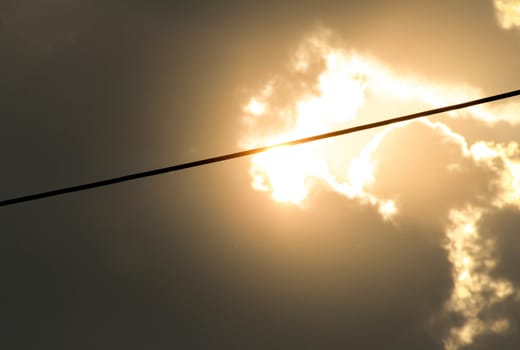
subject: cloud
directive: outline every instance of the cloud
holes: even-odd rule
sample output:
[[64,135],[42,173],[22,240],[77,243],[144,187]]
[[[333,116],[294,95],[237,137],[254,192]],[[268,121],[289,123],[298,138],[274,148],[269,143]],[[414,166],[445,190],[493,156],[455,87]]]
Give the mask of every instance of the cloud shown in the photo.
[[67,1],[59,0],[46,0],[40,1],[26,0],[12,2],[0,15],[5,31],[17,39],[18,44],[22,44],[26,50],[36,52],[46,52],[52,50],[56,45],[73,43],[78,35],[88,30],[90,25],[94,19],[95,7],[90,1],[78,0]]
[[479,227],[483,237],[496,240],[497,262],[496,266],[493,268],[493,272],[496,276],[509,279],[515,283],[515,285],[520,286],[520,270],[518,267],[518,248],[520,245],[520,237],[518,234],[518,228],[520,224],[520,211],[518,207],[509,206],[487,213],[482,219]]
[[[333,35],[330,31],[322,29],[307,38],[293,56],[288,74],[273,77],[256,96],[251,97],[244,107],[244,121],[250,130],[241,143],[242,147],[262,146],[321,133],[379,119],[382,115],[393,116],[481,97],[479,89],[464,85],[445,85],[436,83],[417,76],[400,74],[373,57],[351,50],[340,49],[329,44]],[[251,172],[255,189],[272,192],[276,200],[298,203],[303,201],[317,180],[350,197],[362,197],[369,202],[378,203],[382,211],[395,212],[395,205],[387,199],[374,197],[363,191],[364,186],[373,180],[372,167],[369,158],[372,151],[390,128],[376,136],[374,131],[363,142],[351,143],[358,135],[351,135],[348,140],[349,150],[338,154],[342,140],[328,140],[287,149],[276,149],[254,157]],[[483,105],[464,110],[444,114],[443,118],[470,119],[484,122],[490,127],[500,122],[516,125],[520,122],[519,103],[508,101],[493,107]],[[465,153],[470,153],[463,136],[451,131],[447,125],[437,123],[434,128],[443,128],[447,136],[465,144]]]
[[374,184],[368,187],[368,191],[379,197],[386,197],[395,198],[398,207],[417,220],[437,220],[441,218],[447,219],[450,208],[463,206],[467,203],[483,204],[498,191],[497,187],[492,185],[498,173],[478,163],[472,158],[464,141],[441,123],[426,122],[414,123],[394,128],[382,139],[372,157],[375,161]]
[[[312,187],[303,208],[271,203],[266,193],[251,192],[245,162],[239,161],[133,185],[3,211],[6,300],[10,300],[5,316],[13,330],[3,342],[16,338],[22,348],[71,348],[102,343],[113,348],[147,348],[151,343],[168,348],[277,348],[442,349],[442,340],[474,318],[448,306],[457,275],[465,271],[449,261],[459,254],[473,254],[471,240],[450,251],[446,235],[475,217],[476,248],[480,249],[484,237],[495,238],[491,215],[508,210],[512,200],[500,195],[501,182],[514,178],[500,157],[482,158],[482,164],[471,160],[473,144],[484,140],[485,153],[507,147],[507,141],[518,139],[518,112],[513,101],[510,114],[489,106],[484,131],[469,139],[471,113],[450,116],[461,126],[447,137],[440,128],[417,124],[389,131],[377,140],[378,131],[334,140],[327,166],[335,178],[304,177]],[[273,92],[262,88],[247,97],[257,97],[266,108],[253,108],[246,136],[262,141],[293,129],[292,108],[305,95],[307,101],[317,101],[317,78],[327,65],[318,53],[309,55],[309,70],[278,67],[283,53],[315,19],[336,26],[348,41],[326,46],[334,48],[340,64],[355,56],[403,81],[413,95],[386,95],[390,89],[376,90],[379,75],[355,75],[347,86],[364,87],[363,104],[349,124],[415,110],[516,87],[518,54],[517,38],[497,28],[490,2],[352,2],[338,1],[302,2],[186,2],[179,11],[163,11],[164,1],[7,1],[1,2],[0,49],[9,63],[2,66],[3,112],[6,116],[2,129],[5,158],[4,182],[11,184],[1,190],[6,196],[129,171],[204,155],[205,151],[232,149],[235,136],[236,87],[264,79]],[[398,156],[400,149],[391,145],[409,127],[425,138],[434,151],[454,153],[440,157],[477,171],[482,181],[470,176],[470,183],[481,185],[490,203],[472,194],[472,206],[454,207],[464,201],[456,196],[474,192],[469,184],[458,189],[457,165],[433,171],[454,194],[429,191],[440,207],[428,220],[417,220],[412,210],[426,212],[428,198],[378,187],[392,198],[373,193],[393,163],[379,164],[383,153]],[[490,331],[474,333],[473,344],[492,349],[517,349],[518,302],[511,296],[476,313]],[[513,253],[502,252],[504,244],[514,251],[513,238],[484,247],[498,268],[473,271],[474,277],[510,281],[516,290]],[[168,94],[165,111],[140,105],[139,99],[148,87],[137,77],[151,72],[138,56],[153,57],[154,83],[172,73],[172,84],[158,88],[152,95]],[[149,23],[170,25],[172,33],[142,36],[149,7],[157,8]],[[464,78],[483,87],[465,90],[445,83]],[[414,69],[440,80],[435,91],[430,82],[400,68]],[[408,154],[423,141],[411,136]],[[508,133],[496,138],[498,122]],[[160,49],[152,50],[141,42],[155,42]],[[200,153],[190,155],[186,150],[193,145]],[[30,174],[33,165],[39,168],[37,178]],[[60,47],[47,57],[38,55]],[[171,56],[161,56],[173,46]],[[330,101],[342,98],[329,93]],[[414,159],[423,166],[428,159]],[[489,305],[487,290],[482,299]],[[418,84],[405,83],[412,77]],[[116,4],[105,12],[107,3]],[[284,109],[288,118],[279,118]]]
[[[454,328],[451,339],[451,344],[454,348],[461,345],[466,345],[468,349],[473,349],[472,342],[478,348],[516,349],[518,342],[518,332],[520,323],[519,282],[520,272],[518,268],[518,235],[516,229],[520,220],[520,212],[517,206],[509,206],[478,211],[478,217],[473,217],[473,220],[467,220],[470,211],[454,213],[459,218],[453,218],[455,222],[459,222],[459,229],[462,236],[470,237],[463,244],[461,240],[455,241],[454,252],[457,251],[463,255],[466,262],[463,266],[459,266],[460,280],[458,293],[462,294],[459,303],[453,305],[467,320],[463,326]],[[456,230],[456,224],[451,231]],[[455,248],[458,243],[459,249]]]
[[430,315],[441,310],[444,300],[449,295],[451,284],[450,267],[445,250],[436,241],[444,236],[441,228],[421,227],[399,227],[382,218],[377,209],[333,192],[314,194],[306,210],[295,207],[277,207],[278,214],[263,211],[263,224],[248,229],[242,240],[251,241],[237,263],[232,261],[222,269],[235,271],[229,279],[235,279],[242,292],[236,299],[243,302],[243,312],[254,310],[255,323],[262,329],[269,335],[278,334],[278,340],[253,336],[258,347],[278,347],[284,342],[295,348],[312,349],[321,346],[333,349],[349,345],[361,348],[405,349],[410,348],[441,349],[440,340],[430,336],[429,323]]
[[505,29],[511,29],[516,27],[520,27],[520,1],[516,0],[494,0],[494,4],[497,18],[500,26]]
[[[444,339],[446,349],[458,349],[473,343],[476,338],[488,334],[502,334],[509,330],[512,321],[507,312],[491,312],[518,292],[508,276],[495,276],[495,266],[500,258],[494,235],[486,235],[478,228],[482,217],[489,211],[511,203],[518,203],[516,192],[518,188],[509,164],[514,161],[505,155],[515,153],[515,146],[489,145],[478,143],[469,148],[463,139],[440,123],[416,123],[393,130],[382,140],[373,156],[377,161],[374,184],[369,191],[377,196],[395,198],[400,212],[394,220],[397,225],[411,224],[417,227],[438,227],[445,232],[444,245],[451,263],[454,286],[450,297],[445,303],[444,314],[460,319],[458,323],[449,326]],[[445,317],[441,323],[448,324]]]
[[[451,266],[452,287],[436,310],[430,309],[431,324],[448,350],[469,346],[482,337],[503,334],[509,331],[513,320],[504,312],[491,312],[518,292],[510,277],[496,276],[494,268],[499,258],[495,239],[484,237],[479,228],[482,219],[491,211],[517,204],[520,197],[520,173],[517,142],[496,143],[480,139],[469,144],[462,131],[454,132],[444,123],[425,119],[391,127],[349,140],[331,140],[327,142],[271,151],[253,158],[251,173],[255,189],[272,193],[275,199],[283,202],[312,203],[316,190],[335,192],[363,205],[373,206],[395,231],[396,235],[412,232],[442,248]],[[294,75],[274,77],[261,92],[245,105],[245,121],[252,132],[248,141],[255,145],[278,142],[349,126],[361,121],[370,121],[370,115],[392,110],[394,114],[402,114],[406,111],[436,107],[481,96],[480,90],[464,85],[443,85],[414,76],[399,74],[376,59],[353,51],[346,51],[329,45],[330,33],[322,31],[306,41],[292,62]],[[472,119],[486,123],[491,129],[499,120],[516,126],[519,122],[517,101],[497,106],[482,106],[443,115],[454,120]],[[287,98],[274,98],[281,86],[290,91]],[[263,107],[251,109],[255,104]]]

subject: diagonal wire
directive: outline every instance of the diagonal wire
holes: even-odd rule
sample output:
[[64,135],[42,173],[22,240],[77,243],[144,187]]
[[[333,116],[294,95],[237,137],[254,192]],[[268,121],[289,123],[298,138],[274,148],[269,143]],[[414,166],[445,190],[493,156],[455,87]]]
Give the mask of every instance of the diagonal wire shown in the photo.
[[272,148],[286,146],[292,146],[338,136],[375,128],[441,113],[452,111],[477,105],[505,99],[520,95],[520,89],[469,101],[428,110],[375,122],[330,132],[271,145],[218,156],[175,165],[162,168],[135,173],[114,178],[77,185],[34,194],[27,195],[0,201],[0,207],[25,202],[91,189],[158,175],[225,161],[264,152]]

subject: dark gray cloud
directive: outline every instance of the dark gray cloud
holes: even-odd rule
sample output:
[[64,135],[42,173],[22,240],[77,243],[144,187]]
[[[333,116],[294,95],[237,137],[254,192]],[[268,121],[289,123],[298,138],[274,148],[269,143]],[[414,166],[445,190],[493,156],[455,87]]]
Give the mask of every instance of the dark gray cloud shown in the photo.
[[514,207],[507,207],[507,208],[496,210],[488,214],[482,219],[481,228],[481,232],[485,237],[496,240],[497,258],[497,265],[494,271],[498,276],[513,280],[518,286],[520,283],[520,272],[518,269],[518,245],[520,238],[518,234],[518,230],[520,222],[520,211]]
[[[428,332],[427,317],[441,307],[450,287],[449,265],[444,251],[436,243],[413,231],[400,230],[381,219],[377,211],[332,194],[320,196],[308,211],[292,208],[273,208],[266,200],[260,208],[257,200],[245,195],[249,183],[230,181],[226,167],[220,167],[196,176],[186,174],[178,177],[178,186],[166,180],[159,182],[168,189],[162,211],[155,210],[157,203],[143,199],[152,186],[139,185],[130,196],[119,190],[107,191],[101,202],[92,194],[46,203],[47,212],[26,217],[27,211],[4,211],[3,222],[16,229],[5,232],[1,256],[18,264],[4,267],[7,271],[3,294],[8,306],[4,311],[5,318],[16,331],[2,341],[24,348],[48,347],[65,348],[72,346],[87,348],[100,343],[105,347],[143,348],[153,342],[159,349],[173,346],[231,348],[314,348],[321,345],[333,348],[349,345],[374,349],[384,345],[391,349],[412,348],[440,349],[439,343]],[[209,204],[216,198],[230,198],[220,201],[218,206]],[[246,171],[243,165],[231,167],[236,171]],[[187,184],[193,186],[190,192],[182,188]],[[214,182],[223,185],[215,190]],[[395,335],[406,331],[406,336]]]
[[92,1],[85,0],[74,0],[70,1],[52,0],[35,1],[31,0],[23,0],[19,1],[4,1],[0,17],[4,38],[10,38],[10,44],[33,54],[47,54],[60,46],[73,44],[82,35],[89,31],[96,20],[97,10],[103,10],[99,5],[96,9]]

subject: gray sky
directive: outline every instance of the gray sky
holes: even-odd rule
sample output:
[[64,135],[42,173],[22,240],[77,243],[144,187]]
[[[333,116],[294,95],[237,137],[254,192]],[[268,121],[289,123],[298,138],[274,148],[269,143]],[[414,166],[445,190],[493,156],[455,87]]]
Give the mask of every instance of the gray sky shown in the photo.
[[[513,183],[509,162],[519,164],[518,150],[481,160],[467,149],[479,141],[505,144],[520,142],[519,101],[504,112],[498,103],[493,112],[500,122],[488,123],[473,113],[443,120],[464,142],[442,127],[416,123],[389,131],[371,156],[377,161],[373,183],[367,190],[378,198],[395,198],[399,213],[387,221],[374,206],[321,185],[310,193],[303,206],[279,203],[251,186],[251,159],[243,159],[149,179],[0,209],[1,245],[2,348],[17,349],[208,349],[516,349],[519,341],[520,303],[519,237],[520,207],[507,183]],[[503,28],[492,1],[227,1],[219,2],[7,0],[0,2],[0,152],[2,163],[0,198],[5,198],[112,177],[237,150],[241,141],[252,133],[244,123],[244,105],[271,80],[294,82],[289,62],[308,36],[325,27],[331,34],[331,48],[359,52],[402,74],[444,86],[470,86],[487,95],[517,88],[520,71],[520,27]],[[370,89],[360,115],[399,113],[425,104],[408,105]],[[280,125],[266,120],[254,125],[260,134],[269,134]],[[469,279],[462,278],[464,256],[473,261]],[[292,92],[282,89],[269,101],[275,104]],[[458,240],[468,225],[479,234]],[[342,148],[367,139],[344,139],[339,141]],[[461,288],[471,288],[467,297],[461,297]],[[465,329],[473,335],[469,339],[460,334]]]

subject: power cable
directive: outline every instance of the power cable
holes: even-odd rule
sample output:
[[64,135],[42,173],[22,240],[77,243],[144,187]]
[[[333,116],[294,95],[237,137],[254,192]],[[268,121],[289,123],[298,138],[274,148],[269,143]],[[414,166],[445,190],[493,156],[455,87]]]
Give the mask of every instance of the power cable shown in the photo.
[[292,146],[338,136],[375,128],[419,118],[456,110],[491,102],[505,99],[520,95],[520,89],[503,93],[461,103],[428,110],[375,122],[330,132],[293,140],[272,145],[260,147],[242,151],[175,165],[157,169],[140,172],[109,179],[82,184],[24,196],[14,198],[0,201],[0,207],[61,195],[69,193],[82,191],[129,181],[187,169],[247,156],[264,152],[270,149],[278,147]]

